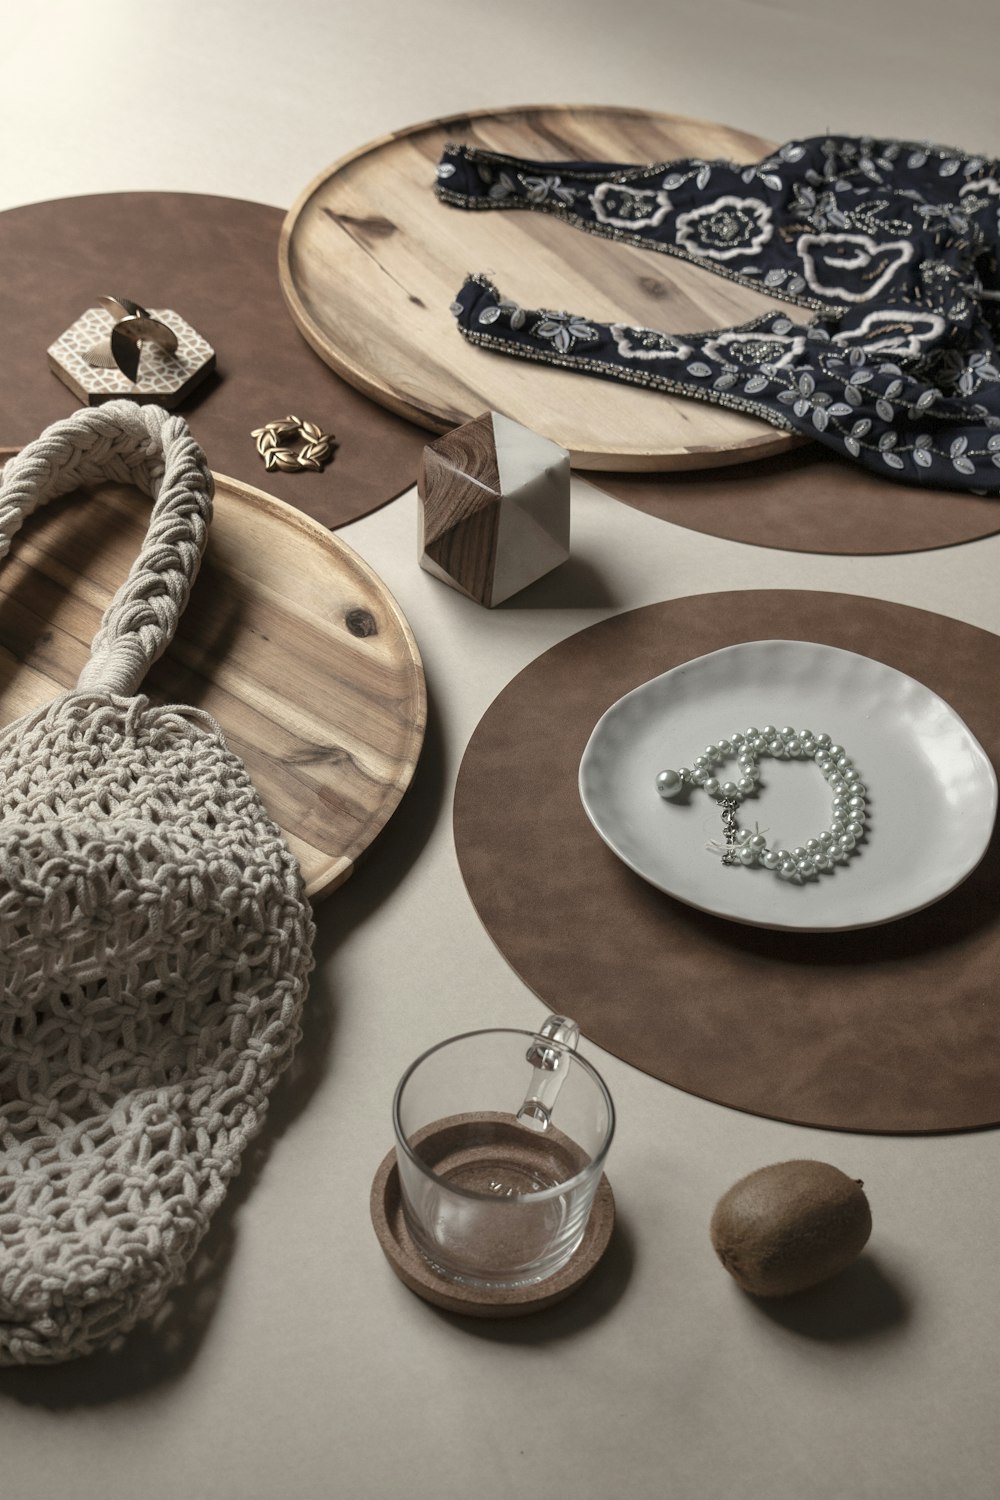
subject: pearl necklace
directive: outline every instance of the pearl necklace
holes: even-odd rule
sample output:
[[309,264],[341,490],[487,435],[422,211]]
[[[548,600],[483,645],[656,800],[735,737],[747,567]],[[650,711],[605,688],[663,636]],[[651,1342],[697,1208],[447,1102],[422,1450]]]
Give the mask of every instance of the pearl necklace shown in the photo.
[[[761,731],[754,727],[710,745],[693,762],[692,768],[666,769],[657,774],[656,786],[661,798],[672,800],[694,787],[700,787],[720,801],[726,842],[722,849],[722,862],[750,867],[759,864],[786,880],[800,882],[833,870],[836,863],[845,863],[856,851],[857,842],[864,837],[867,814],[866,789],[852,761],[829,734],[765,725]],[[833,795],[830,827],[791,851],[770,847],[763,835],[738,827],[736,810],[744,798],[759,791],[759,758],[769,755],[777,759],[812,759],[829,784]],[[736,780],[720,781],[715,769],[735,757],[740,771]]]

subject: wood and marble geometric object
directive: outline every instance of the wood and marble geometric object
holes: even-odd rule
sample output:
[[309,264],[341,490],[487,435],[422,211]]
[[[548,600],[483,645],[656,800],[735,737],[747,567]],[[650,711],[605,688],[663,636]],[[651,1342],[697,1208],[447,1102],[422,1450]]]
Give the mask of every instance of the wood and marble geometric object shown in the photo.
[[420,507],[420,565],[447,584],[488,607],[494,607],[568,559],[570,534],[570,476],[568,451],[498,412],[487,412],[424,447],[418,483]]

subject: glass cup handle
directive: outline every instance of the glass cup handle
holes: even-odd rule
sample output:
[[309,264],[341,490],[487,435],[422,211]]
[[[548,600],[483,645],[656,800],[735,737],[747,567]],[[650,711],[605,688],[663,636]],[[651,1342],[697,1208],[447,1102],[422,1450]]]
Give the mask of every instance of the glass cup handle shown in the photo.
[[532,1065],[532,1075],[525,1098],[516,1115],[518,1121],[532,1130],[543,1132],[551,1126],[553,1109],[571,1064],[571,1054],[575,1052],[580,1033],[579,1025],[569,1017],[551,1014],[533,1037],[526,1054],[526,1061]]

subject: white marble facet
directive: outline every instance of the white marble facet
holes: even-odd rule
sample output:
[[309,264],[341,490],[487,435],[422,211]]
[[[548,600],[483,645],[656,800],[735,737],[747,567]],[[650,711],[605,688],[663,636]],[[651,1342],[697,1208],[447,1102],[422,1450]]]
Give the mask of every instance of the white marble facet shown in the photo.
[[492,414],[501,495],[491,605],[499,604],[569,558],[570,534],[570,481],[569,456],[565,449],[498,412]]

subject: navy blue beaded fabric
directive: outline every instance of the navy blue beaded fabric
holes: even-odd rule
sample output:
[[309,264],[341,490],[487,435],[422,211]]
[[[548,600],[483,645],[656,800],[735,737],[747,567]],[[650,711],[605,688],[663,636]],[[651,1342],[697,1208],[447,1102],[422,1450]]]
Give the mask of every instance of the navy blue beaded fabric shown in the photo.
[[942,147],[836,136],[790,142],[753,166],[696,159],[642,165],[529,161],[464,146],[448,147],[438,167],[437,194],[444,202],[467,210],[520,209],[551,213],[588,232],[679,257],[792,305],[731,329],[679,335],[623,322],[600,323],[583,314],[521,307],[481,275],[469,276],[452,307],[464,337],[486,349],[733,408],[817,439],[884,477],[984,494],[1000,494],[1000,163]]

